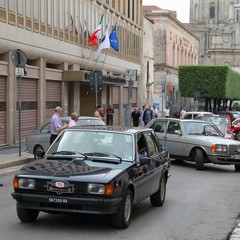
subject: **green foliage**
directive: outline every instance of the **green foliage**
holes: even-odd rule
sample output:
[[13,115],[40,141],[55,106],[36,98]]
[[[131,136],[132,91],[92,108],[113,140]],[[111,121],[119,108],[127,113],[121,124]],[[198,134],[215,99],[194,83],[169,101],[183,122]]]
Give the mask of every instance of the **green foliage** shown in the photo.
[[179,89],[182,97],[193,97],[195,91],[200,91],[201,98],[222,99],[239,100],[240,98],[240,74],[234,71],[228,66],[223,66],[201,65],[196,66],[190,65],[183,65],[179,67]]

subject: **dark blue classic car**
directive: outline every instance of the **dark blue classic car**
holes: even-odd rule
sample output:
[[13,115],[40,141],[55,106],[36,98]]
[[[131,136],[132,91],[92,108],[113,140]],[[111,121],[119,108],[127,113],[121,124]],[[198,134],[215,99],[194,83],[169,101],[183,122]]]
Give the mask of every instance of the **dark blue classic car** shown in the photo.
[[36,220],[40,211],[50,213],[78,213],[101,214],[108,214],[112,216],[112,221],[114,226],[120,228],[127,228],[129,224],[133,205],[149,197],[150,201],[153,206],[162,206],[165,200],[166,188],[167,179],[170,175],[169,170],[170,166],[169,155],[166,149],[160,145],[158,140],[152,129],[136,129],[123,127],[101,126],[79,126],[70,128],[62,132],[49,149],[42,159],[36,160],[26,165],[16,173],[13,182],[14,191],[11,196],[17,201],[17,214],[19,219],[23,222],[32,222]]

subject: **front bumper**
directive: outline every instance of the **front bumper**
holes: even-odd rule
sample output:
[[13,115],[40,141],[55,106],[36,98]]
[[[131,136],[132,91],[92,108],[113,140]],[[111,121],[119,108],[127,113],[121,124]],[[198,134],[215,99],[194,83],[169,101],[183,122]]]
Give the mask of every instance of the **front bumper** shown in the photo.
[[14,192],[10,195],[18,202],[18,208],[38,210],[45,212],[73,213],[103,214],[101,215],[116,213],[122,200],[122,197],[108,198],[100,196],[92,197],[85,197],[63,196],[58,196],[37,194],[21,193]]
[[218,164],[235,165],[240,165],[240,155],[212,155],[208,156],[209,160],[214,163]]

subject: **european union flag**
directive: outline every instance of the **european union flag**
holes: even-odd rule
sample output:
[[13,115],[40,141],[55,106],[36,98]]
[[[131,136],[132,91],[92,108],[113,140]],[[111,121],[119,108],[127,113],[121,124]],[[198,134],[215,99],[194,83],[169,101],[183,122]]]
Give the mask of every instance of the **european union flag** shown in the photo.
[[112,48],[116,51],[119,51],[118,42],[118,40],[116,32],[116,26],[115,26],[112,31],[109,37],[110,41],[110,44]]

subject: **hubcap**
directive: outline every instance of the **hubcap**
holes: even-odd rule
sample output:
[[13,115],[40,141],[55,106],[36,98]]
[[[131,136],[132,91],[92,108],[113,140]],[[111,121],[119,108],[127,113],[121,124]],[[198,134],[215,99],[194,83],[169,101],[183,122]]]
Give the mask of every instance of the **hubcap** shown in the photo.
[[125,205],[125,209],[124,214],[126,223],[128,221],[129,221],[131,213],[131,197],[128,195],[127,194]]

